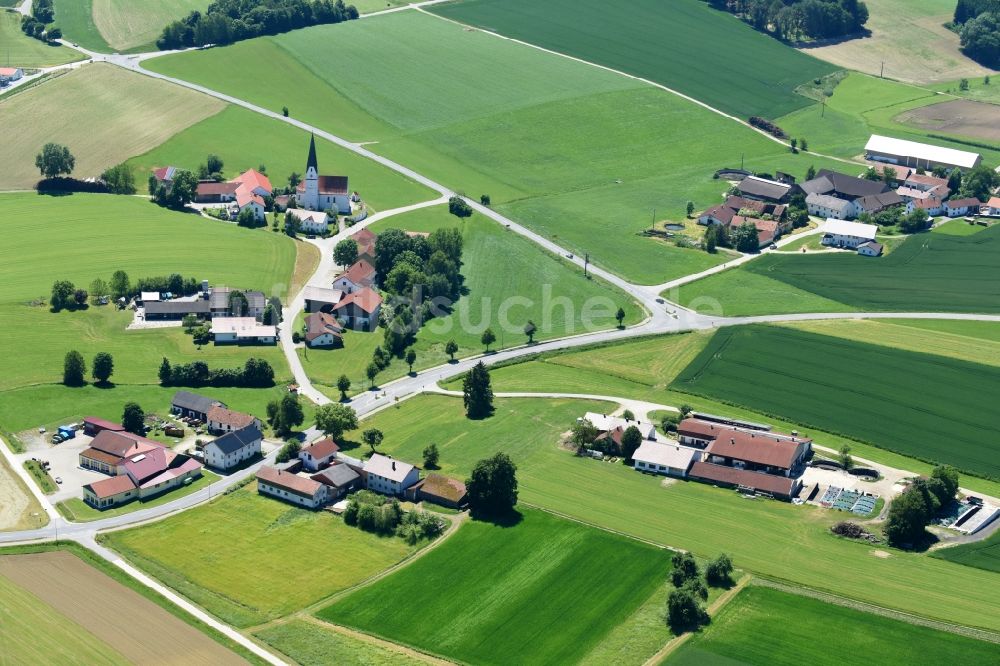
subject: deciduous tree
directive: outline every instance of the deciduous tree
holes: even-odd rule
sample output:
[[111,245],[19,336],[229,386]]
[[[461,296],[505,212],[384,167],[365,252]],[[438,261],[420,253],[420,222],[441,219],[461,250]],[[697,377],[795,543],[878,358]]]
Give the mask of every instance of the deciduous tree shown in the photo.
[[124,405],[122,420],[121,422],[125,430],[134,434],[141,435],[145,435],[145,413],[137,402],[129,402]]
[[518,497],[518,485],[516,477],[516,466],[506,453],[498,452],[492,457],[478,461],[474,467],[471,476],[466,482],[470,509],[476,516],[500,517],[510,513],[516,504]]
[[92,376],[98,382],[103,384],[108,382],[114,371],[114,364],[112,355],[107,352],[98,352],[93,359],[92,368]]
[[85,382],[85,378],[86,368],[84,359],[80,352],[74,350],[67,353],[64,359],[64,364],[63,383],[68,386],[82,386]]
[[54,143],[48,143],[43,146],[42,150],[36,157],[36,166],[44,178],[54,178],[61,175],[69,175],[73,170],[75,166],[75,158],[66,146]]
[[357,415],[352,407],[342,404],[326,404],[317,408],[315,416],[317,428],[332,439],[340,439],[346,431],[353,430],[358,427]]
[[493,413],[493,394],[489,372],[481,360],[470,371],[463,380],[463,399],[468,417],[474,419],[485,418]]

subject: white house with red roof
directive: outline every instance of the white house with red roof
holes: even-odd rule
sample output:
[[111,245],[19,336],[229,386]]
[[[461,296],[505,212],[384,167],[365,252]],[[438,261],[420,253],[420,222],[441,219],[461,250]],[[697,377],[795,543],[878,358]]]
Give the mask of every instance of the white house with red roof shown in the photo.
[[[139,447],[140,452],[131,451],[119,460],[110,477],[83,486],[83,500],[98,509],[116,506],[135,499],[144,499],[167,492],[201,476],[203,465],[190,457],[177,453],[161,445],[156,447]],[[119,435],[110,431],[103,431],[101,435]]]
[[21,79],[23,76],[23,71],[21,68],[7,67],[0,67],[0,84],[6,84]]
[[378,321],[383,298],[375,290],[368,287],[362,287],[361,289],[348,294],[332,309],[332,314],[348,326],[356,329],[373,330]]
[[376,279],[376,269],[365,259],[360,259],[346,271],[337,276],[334,280],[333,289],[342,291],[345,294],[350,294],[361,289],[374,286]]
[[351,198],[348,186],[348,176],[339,176],[319,175],[315,144],[315,137],[311,136],[305,177],[303,181],[298,184],[296,191],[296,200],[299,205],[304,208],[318,211],[331,209],[340,214],[351,214]]
[[310,471],[316,472],[329,466],[336,457],[339,447],[333,439],[326,438],[315,442],[300,450],[298,456],[302,463],[304,468]]

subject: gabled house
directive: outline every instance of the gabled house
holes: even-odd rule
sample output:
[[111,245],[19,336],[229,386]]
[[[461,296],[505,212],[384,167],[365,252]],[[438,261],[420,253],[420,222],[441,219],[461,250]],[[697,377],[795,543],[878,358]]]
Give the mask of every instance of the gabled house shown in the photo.
[[278,332],[275,326],[262,324],[256,319],[252,317],[214,317],[210,331],[214,339],[215,344],[260,344],[271,345],[277,343]]
[[236,197],[236,192],[239,187],[238,183],[230,182],[200,181],[197,186],[194,201],[197,203],[228,203],[234,201]]
[[[210,313],[214,317],[222,316],[247,317],[258,319],[262,317],[267,304],[267,300],[263,292],[254,290],[244,291],[227,287],[212,287],[208,299]],[[244,307],[243,300],[238,298],[234,299],[233,294],[238,292],[242,294],[246,302]]]
[[761,178],[757,176],[747,176],[736,186],[741,196],[746,198],[779,203],[786,203],[796,186],[787,183]]
[[854,216],[854,207],[853,202],[830,195],[813,193],[807,195],[805,200],[809,214],[821,217],[845,220]]
[[361,258],[346,271],[337,276],[334,280],[333,288],[347,294],[350,294],[361,289],[374,286],[376,281],[376,271],[372,264],[366,259]]
[[467,491],[466,486],[463,482],[435,473],[431,473],[405,491],[407,498],[414,502],[425,501],[455,509],[459,509],[467,503]]
[[306,316],[305,321],[306,330],[304,338],[308,346],[314,348],[327,348],[343,345],[343,327],[333,315],[322,312],[316,312]]
[[377,235],[365,227],[350,236],[356,242],[358,249],[358,253],[357,257],[358,261],[363,260],[372,265],[375,263],[375,246],[377,239]]
[[307,508],[316,509],[328,502],[330,498],[329,486],[309,478],[271,466],[263,466],[256,473],[258,492],[263,495],[274,497]]
[[120,424],[96,417],[84,417],[83,422],[83,430],[85,435],[93,437],[105,430],[109,430],[115,432],[125,432],[125,428]]
[[194,418],[207,423],[207,414],[212,407],[219,406],[226,407],[225,403],[215,399],[205,396],[186,391],[179,391],[174,394],[171,404],[171,411],[178,416]]
[[330,501],[338,500],[349,492],[361,487],[361,475],[345,463],[336,463],[312,475],[310,479],[327,487]]
[[1000,216],[1000,196],[993,196],[988,201],[981,209],[981,214],[989,216]]
[[674,444],[669,444],[645,441],[633,455],[634,469],[668,476],[685,477],[690,466],[694,460],[700,460],[700,452],[695,449]]
[[327,467],[336,459],[340,446],[330,438],[325,438],[300,449],[297,457],[302,461],[302,465],[306,470],[315,472]]
[[828,219],[823,228],[823,236],[821,242],[825,246],[854,249],[864,243],[875,240],[878,229],[877,225],[838,220]]
[[231,181],[237,185],[242,185],[246,187],[248,191],[261,197],[267,197],[272,195],[273,189],[268,177],[264,174],[254,169],[249,169],[238,176]]
[[342,321],[348,326],[356,329],[367,330],[373,330],[377,324],[381,308],[382,298],[376,291],[368,287],[363,287],[359,290],[350,292],[333,308],[332,313],[337,319]]
[[901,206],[905,204],[904,200],[896,191],[891,191],[882,193],[864,196],[857,199],[854,203],[856,216],[866,213],[870,215],[875,215],[883,211],[896,206]]
[[590,422],[600,433],[607,433],[617,429],[623,430],[633,426],[637,428],[644,439],[652,441],[656,439],[656,430],[654,424],[634,419],[627,419],[620,417],[610,416],[593,412],[586,412],[583,419]]
[[925,210],[929,216],[934,217],[942,215],[944,211],[944,205],[941,199],[934,197],[929,197],[922,199],[912,199],[906,203],[906,212],[911,213],[915,210]]
[[958,217],[968,215],[974,215],[978,214],[982,204],[978,199],[970,197],[954,200],[949,200],[944,203],[944,212],[949,217]]
[[12,67],[0,67],[0,84],[5,85],[11,82],[19,80],[23,77],[23,69]]
[[877,257],[883,253],[884,247],[882,244],[874,241],[868,241],[858,246],[858,254],[862,256]]
[[222,434],[247,427],[253,425],[260,429],[261,421],[252,415],[228,409],[220,405],[216,405],[209,409],[207,413],[207,426],[210,433],[217,434]]
[[170,166],[166,166],[154,170],[152,175],[158,184],[163,187],[169,193],[172,188],[175,174],[181,170],[176,167]]
[[255,219],[260,222],[265,221],[266,203],[263,197],[257,194],[246,185],[240,185],[235,192],[234,203],[237,213],[241,213],[245,210],[252,210]]
[[129,432],[105,429],[98,432],[91,442],[89,447],[80,452],[78,459],[81,467],[87,469],[111,475],[117,475],[120,467],[126,459],[165,447],[160,443]]
[[344,291],[338,289],[318,287],[317,286],[307,285],[303,292],[305,304],[305,312],[310,313],[322,311],[329,312],[337,304],[341,301],[344,296]]
[[366,488],[373,491],[392,496],[402,496],[404,492],[419,480],[419,470],[413,465],[392,459],[393,458],[376,453],[364,463],[364,475]]
[[261,445],[263,437],[258,423],[254,422],[239,429],[230,431],[218,438],[206,444],[203,449],[206,464],[211,467],[222,470],[229,470],[261,454]]
[[325,234],[329,229],[330,217],[325,211],[313,211],[295,208],[288,211],[299,221],[301,232],[309,234]]
[[[119,463],[115,471],[115,476],[88,484],[83,487],[83,500],[96,508],[102,509],[122,504],[135,499],[145,499],[167,492],[201,476],[203,467],[198,461],[161,446],[136,454],[131,454]],[[101,434],[114,434],[109,432]]]

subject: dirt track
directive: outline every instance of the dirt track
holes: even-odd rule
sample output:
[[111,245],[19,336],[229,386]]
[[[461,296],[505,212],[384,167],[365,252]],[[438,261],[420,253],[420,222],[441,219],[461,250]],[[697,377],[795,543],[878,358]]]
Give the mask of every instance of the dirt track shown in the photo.
[[68,551],[50,552],[0,557],[0,573],[71,619],[118,651],[132,663],[153,665],[178,664],[246,664],[244,660],[199,631],[135,592],[93,568]]
[[954,100],[907,111],[896,117],[896,121],[926,130],[937,131],[991,141],[1000,141],[1000,105],[996,105],[968,100]]
[[[9,468],[4,460],[0,458],[0,530],[15,529],[19,527],[24,527],[22,520],[31,502],[25,490],[19,482],[15,475]],[[31,527],[38,527],[37,523]]]

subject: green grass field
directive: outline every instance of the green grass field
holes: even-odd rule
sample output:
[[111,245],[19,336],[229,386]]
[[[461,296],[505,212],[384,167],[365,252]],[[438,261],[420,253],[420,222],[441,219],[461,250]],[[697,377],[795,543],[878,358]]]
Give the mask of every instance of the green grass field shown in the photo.
[[[226,177],[233,177],[245,170],[264,165],[274,188],[286,187],[291,172],[304,174],[309,142],[307,132],[236,106],[228,106],[224,111],[176,134],[151,150],[129,160],[140,186],[144,187],[150,171],[163,165],[172,165],[193,170],[203,163],[209,153],[215,153],[224,160]],[[376,163],[321,139],[317,143],[317,156],[321,174],[348,174],[351,188],[358,190],[365,202],[375,210],[384,210],[435,198],[436,193]],[[254,141],[246,141],[246,136],[254,136]]]
[[208,6],[208,0],[159,0],[153,4],[140,0],[89,0],[92,4],[92,20],[99,33],[111,48],[116,51],[143,50],[156,50],[155,43],[167,24],[186,17],[192,10],[204,11]]
[[[558,0],[541,3],[528,0],[468,0],[431,7],[434,13],[660,83],[745,119],[753,114],[774,118],[809,103],[793,91],[797,85],[832,72],[835,67],[798,52],[758,32],[731,15],[712,9],[698,0],[683,0],[670,3],[669,8],[656,0],[635,0],[608,13],[606,5],[596,0]],[[707,49],[705,39],[710,34],[712,46]]]
[[750,665],[839,664],[852,661],[862,655],[872,663],[903,666],[914,663],[938,663],[954,660],[958,663],[983,664],[991,662],[996,655],[996,645],[955,634],[911,624],[902,621],[764,587],[751,586],[743,590],[714,617],[711,624],[686,642],[663,663],[672,665],[740,663]]
[[944,223],[933,228],[931,233],[959,236],[971,236],[983,231],[985,227],[975,224],[970,224],[964,220],[955,219]]
[[414,552],[403,540],[393,537],[380,537],[345,525],[340,518],[328,512],[314,512],[258,495],[253,483],[210,503],[153,524],[107,535],[106,544],[122,553],[128,559],[227,622],[240,627],[255,625],[295,611],[366,579]]
[[916,458],[953,465],[968,473],[993,479],[1000,475],[1000,464],[994,448],[998,430],[987,416],[993,396],[1000,390],[1000,368],[789,329],[754,325],[721,329],[693,362],[674,381],[671,388],[737,404],[868,442]]
[[9,664],[50,662],[54,660],[60,663],[71,664],[99,663],[124,665],[130,663],[123,655],[77,623],[56,610],[33,594],[0,575],[0,615],[5,619],[0,625],[0,642],[3,646],[4,660]]
[[818,254],[798,256],[783,256],[779,253],[765,255],[741,267],[683,286],[677,296],[681,304],[695,306],[700,310],[730,316],[792,312],[840,311],[967,312],[1000,313],[1000,276],[994,268],[1000,261],[1000,225],[969,236],[935,233],[912,235],[888,255],[874,261],[852,254]]
[[[667,551],[531,510],[522,510],[522,520],[513,527],[473,521],[462,526],[457,534],[409,566],[321,610],[318,617],[467,662],[486,664],[551,662],[574,663],[631,614],[661,584],[670,566]],[[606,568],[608,560],[628,563],[609,576]]]
[[1000,573],[1000,531],[996,531],[985,540],[932,551],[932,556],[951,562],[992,572]]
[[[402,12],[369,20],[312,28],[286,35],[242,42],[230,47],[172,55],[143,63],[154,71],[202,83],[277,111],[287,104],[292,117],[312,123],[356,141],[371,142],[367,147],[471,196],[488,193],[497,208],[581,255],[588,251],[593,262],[639,282],[653,284],[716,265],[726,257],[682,248],[640,235],[653,221],[682,220],[688,199],[700,207],[719,201],[727,185],[711,177],[716,169],[737,164],[742,157],[749,169],[804,174],[809,165],[833,167],[837,162],[789,153],[786,148],[695,104],[640,82],[415,12]],[[441,73],[428,84],[425,71]]]
[[53,66],[85,59],[83,55],[69,48],[57,44],[51,45],[25,35],[21,30],[21,17],[18,13],[0,10],[0,55],[4,66],[27,68],[37,68]]
[[[22,129],[5,139],[5,158],[0,165],[0,190],[29,189],[41,178],[34,159],[45,143],[52,141],[66,145],[76,158],[73,176],[78,178],[97,177],[105,169],[161,144],[176,133],[222,110],[225,104],[213,98],[107,64],[92,64],[0,101],[0,112],[6,120]],[[145,178],[137,186],[145,189]]]
[[107,42],[94,22],[93,9],[94,0],[54,0],[56,23],[62,28],[65,38],[89,50],[104,53],[110,53],[115,51]]
[[331,655],[336,655],[337,663],[347,666],[415,666],[427,663],[403,653],[335,631],[326,624],[304,619],[293,619],[286,622],[269,626],[254,633],[256,637],[302,666],[324,666],[329,663]]
[[[925,88],[852,72],[835,88],[832,97],[827,98],[825,105],[815,103],[775,120],[790,136],[807,137],[810,150],[845,157],[860,156],[870,136],[874,133],[962,150],[972,150],[983,154],[985,162],[992,165],[1000,161],[1000,150],[976,148],[930,136],[941,132],[927,131],[897,121],[896,117],[906,111],[952,99]],[[981,142],[973,137],[956,137]]]
[[[691,550],[700,557],[714,557],[720,552],[729,552],[738,568],[868,602],[972,626],[1000,629],[1000,581],[983,577],[981,572],[923,555],[892,551],[833,537],[827,528],[843,516],[837,512],[773,501],[748,501],[733,492],[690,481],[664,485],[661,477],[647,476],[622,465],[580,458],[557,444],[559,434],[568,430],[572,419],[587,410],[603,410],[602,405],[577,401],[574,405],[542,399],[498,399],[498,418],[470,422],[464,416],[460,398],[421,395],[366,419],[362,427],[379,427],[386,435],[381,448],[398,459],[419,461],[419,451],[430,442],[438,443],[444,472],[462,479],[476,460],[510,447],[518,469],[520,501],[657,543]],[[706,411],[750,417],[749,413],[693,399],[689,402]],[[819,444],[837,447],[844,441],[800,428],[800,432],[814,436]],[[868,448],[851,446],[856,456],[868,455]],[[796,426],[768,419],[778,429]],[[975,480],[963,477],[963,487]],[[520,446],[525,439],[534,443]]]

